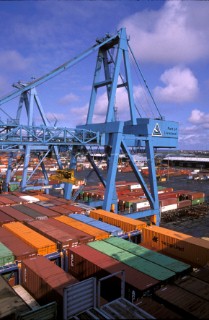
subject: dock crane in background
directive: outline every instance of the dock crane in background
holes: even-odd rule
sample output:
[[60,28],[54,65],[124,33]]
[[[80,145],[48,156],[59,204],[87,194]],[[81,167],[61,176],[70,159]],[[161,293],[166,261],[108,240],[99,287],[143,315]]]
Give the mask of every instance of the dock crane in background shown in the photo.
[[[171,121],[165,121],[161,116],[157,119],[145,118],[137,118],[133,92],[133,87],[130,66],[129,53],[130,49],[125,28],[121,28],[114,36],[107,35],[102,39],[97,39],[96,44],[88,50],[49,73],[27,84],[20,83],[16,86],[17,90],[0,100],[1,105],[20,95],[17,117],[14,124],[0,124],[0,147],[5,151],[13,148],[24,149],[25,155],[23,175],[21,185],[21,190],[27,190],[27,171],[31,150],[39,151],[44,149],[48,153],[53,146],[60,171],[63,168],[59,156],[58,147],[62,145],[71,147],[69,170],[75,170],[77,162],[77,152],[83,152],[86,157],[91,164],[98,178],[105,188],[105,193],[102,208],[109,211],[113,207],[117,210],[116,177],[118,161],[121,150],[127,157],[137,180],[141,186],[150,205],[150,210],[128,214],[131,218],[139,218],[147,216],[155,216],[157,226],[160,221],[158,194],[155,166],[154,148],[177,148],[178,136],[178,123]],[[73,131],[67,128],[56,128],[50,127],[37,94],[36,87],[69,68],[95,51],[98,51],[96,64],[87,117],[86,124],[77,126]],[[147,156],[149,171],[149,188],[145,182],[134,161],[130,148],[144,148]],[[115,103],[116,92],[122,87],[126,88],[128,98],[127,111],[130,117],[125,121],[118,121],[116,112]],[[105,180],[88,149],[88,145],[102,146],[105,150],[107,161],[107,175]],[[94,123],[95,105],[98,92],[100,88],[106,91],[107,97],[106,116],[104,123]],[[33,124],[33,116],[34,100],[38,108],[44,125],[36,128]],[[18,123],[23,104],[26,108],[28,119],[27,125],[23,126]],[[65,182],[64,195],[65,199],[71,199],[73,184]],[[11,158],[10,156],[7,173],[6,182],[8,184],[11,174]],[[45,185],[49,182],[42,158],[40,160],[45,178]],[[125,71],[125,80],[119,81],[121,68]],[[115,58],[114,60],[111,52],[114,48]]]

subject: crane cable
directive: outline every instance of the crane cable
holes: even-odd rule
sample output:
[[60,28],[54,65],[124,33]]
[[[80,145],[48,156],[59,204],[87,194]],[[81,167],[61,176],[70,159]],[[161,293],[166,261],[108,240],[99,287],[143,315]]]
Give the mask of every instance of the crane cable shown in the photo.
[[163,118],[155,102],[150,90],[142,73],[137,62],[132,50],[129,44],[128,45],[128,46],[133,58],[139,72],[142,78],[147,89],[154,104],[159,114],[161,121]]

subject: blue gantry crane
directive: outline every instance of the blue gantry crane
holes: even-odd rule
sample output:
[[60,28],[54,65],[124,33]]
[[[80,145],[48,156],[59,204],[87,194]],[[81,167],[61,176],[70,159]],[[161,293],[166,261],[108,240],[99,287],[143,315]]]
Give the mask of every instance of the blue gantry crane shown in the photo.
[[[130,213],[129,217],[138,218],[156,215],[156,225],[160,222],[159,202],[155,167],[154,148],[176,148],[178,141],[178,123],[171,121],[166,121],[161,115],[155,119],[137,117],[133,91],[133,87],[129,54],[133,54],[127,37],[125,28],[121,28],[114,36],[108,34],[102,39],[97,39],[95,44],[86,51],[47,74],[29,83],[17,83],[14,92],[0,99],[0,106],[16,97],[20,96],[16,119],[12,122],[0,124],[0,147],[3,151],[11,149],[6,179],[6,185],[10,181],[12,160],[15,150],[24,149],[24,167],[21,185],[22,190],[27,190],[27,170],[31,151],[45,150],[46,154],[53,148],[55,153],[59,168],[62,169],[58,148],[60,145],[71,146],[69,170],[75,170],[77,162],[77,152],[83,152],[90,163],[98,178],[105,187],[105,193],[102,208],[109,211],[113,208],[117,211],[116,177],[119,155],[121,151],[126,155],[136,178],[141,186],[150,205],[150,210],[139,212]],[[36,88],[38,86],[71,67],[97,50],[97,57],[86,123],[78,126],[74,129],[50,127],[43,110]],[[149,187],[135,164],[130,148],[145,149],[149,171]],[[102,146],[105,150],[107,162],[107,174],[105,180],[88,148],[89,145]],[[127,120],[119,122],[115,106],[115,100],[116,94],[121,88],[125,88],[127,93]],[[97,95],[100,89],[106,92],[107,100],[105,120],[101,123],[95,123],[94,118]],[[33,117],[34,101],[38,108],[43,122],[42,126],[37,127],[33,126]],[[72,196],[73,183],[65,183],[64,192],[64,197],[69,200]],[[19,119],[24,104],[26,108],[28,123],[24,126],[19,124]],[[43,157],[39,157],[45,179],[45,185],[48,185],[48,177],[44,166]],[[125,76],[120,76],[123,69]]]

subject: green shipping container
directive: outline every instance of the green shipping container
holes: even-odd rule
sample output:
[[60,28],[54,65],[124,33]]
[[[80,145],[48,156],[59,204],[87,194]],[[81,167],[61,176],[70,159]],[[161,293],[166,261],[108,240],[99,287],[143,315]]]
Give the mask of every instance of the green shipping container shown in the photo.
[[139,245],[123,239],[116,237],[111,237],[109,238],[104,240],[104,241],[124,250],[129,252],[144,259],[166,268],[176,273],[181,273],[185,271],[190,269],[191,267],[190,265],[173,258],[167,256],[157,252],[148,249]]
[[197,198],[199,199],[192,200],[192,205],[196,205],[204,203],[205,199],[206,198]]
[[12,251],[7,248],[4,244],[0,242],[0,266],[5,266],[7,264],[16,262],[15,261],[15,257],[12,252]]
[[160,281],[166,281],[171,278],[175,277],[175,273],[163,267],[157,265],[151,262],[141,258],[131,253],[116,247],[102,240],[103,241],[96,241],[88,243],[87,245],[123,263],[130,266],[131,267]]

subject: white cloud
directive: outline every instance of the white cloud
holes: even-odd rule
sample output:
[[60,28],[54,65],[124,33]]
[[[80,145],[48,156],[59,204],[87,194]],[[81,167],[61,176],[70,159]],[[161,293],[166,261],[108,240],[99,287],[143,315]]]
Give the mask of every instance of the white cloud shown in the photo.
[[14,50],[7,50],[9,51],[4,51],[0,52],[0,67],[2,68],[6,67],[8,72],[8,70],[13,71],[19,71],[26,70],[30,64],[31,60],[31,59],[23,57],[21,54]]
[[120,27],[126,26],[127,34],[130,35],[130,44],[137,58],[144,61],[163,63],[188,63],[209,56],[209,45],[208,40],[209,22],[208,18],[209,12],[209,7],[207,2],[201,1],[201,5],[199,1],[171,1],[167,0],[163,7],[157,11],[151,10],[146,10],[136,13],[121,21]]
[[180,103],[184,102],[193,101],[197,97],[198,91],[198,82],[196,78],[190,69],[186,68],[176,67],[167,70],[161,75],[160,80],[166,85],[163,87],[159,87],[159,86],[154,89],[154,94],[156,98],[160,101]]
[[79,99],[79,97],[72,93],[68,94],[63,97],[59,100],[59,104],[64,105],[68,105],[72,102],[78,101]]
[[203,150],[207,149],[207,145],[206,143],[208,135],[208,131],[202,128],[204,127],[197,125],[186,126],[180,125],[179,136],[179,140],[178,138],[180,149],[190,149],[197,150],[201,149]]
[[190,122],[193,124],[199,125],[198,126],[199,130],[201,125],[202,127],[203,128],[209,128],[209,113],[207,114],[197,109],[193,109],[195,110],[192,110],[191,114],[188,120]]

